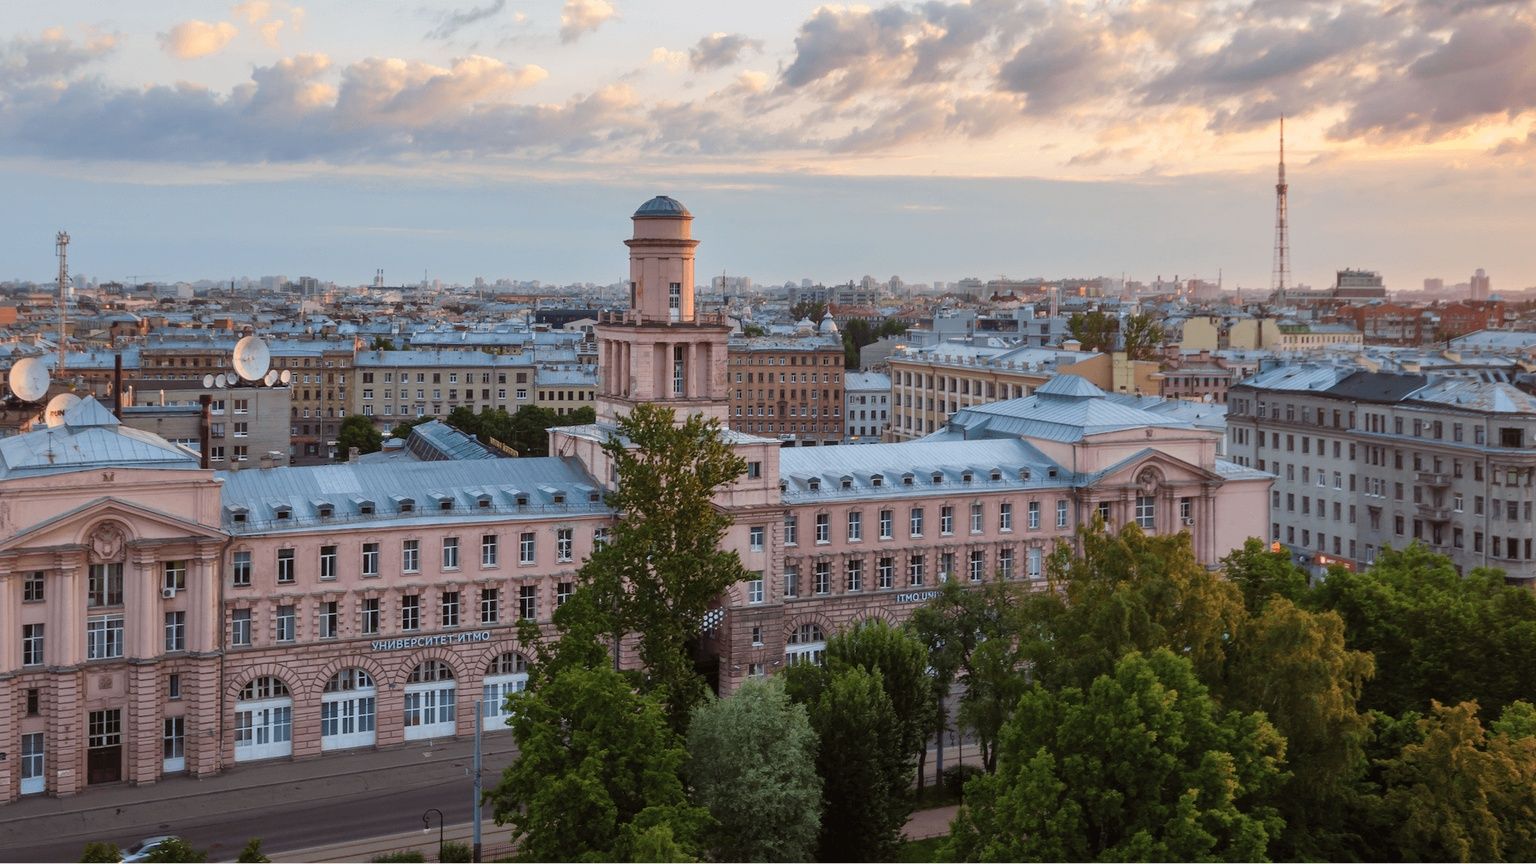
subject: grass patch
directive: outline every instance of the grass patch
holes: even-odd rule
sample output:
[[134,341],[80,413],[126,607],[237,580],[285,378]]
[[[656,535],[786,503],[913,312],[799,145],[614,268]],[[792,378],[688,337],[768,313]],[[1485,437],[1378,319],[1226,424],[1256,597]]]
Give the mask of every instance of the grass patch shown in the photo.
[[948,840],[948,836],[939,836],[921,840],[909,841],[902,844],[896,860],[900,862],[948,862],[953,859],[943,856],[943,846]]

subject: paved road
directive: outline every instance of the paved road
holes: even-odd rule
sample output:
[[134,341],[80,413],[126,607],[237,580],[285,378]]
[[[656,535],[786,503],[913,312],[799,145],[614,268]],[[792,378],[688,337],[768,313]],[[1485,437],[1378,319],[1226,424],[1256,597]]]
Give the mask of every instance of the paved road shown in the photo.
[[[108,840],[126,845],[148,836],[170,833],[184,837],[195,847],[208,850],[212,861],[232,861],[249,837],[261,837],[264,850],[275,853],[420,829],[423,811],[433,807],[442,810],[449,825],[471,820],[470,782],[465,770],[469,761],[462,754],[448,758],[269,785],[229,789],[168,801],[155,801],[53,814],[33,820],[12,820],[0,826],[0,861],[78,861],[83,845],[92,840]],[[494,786],[511,753],[486,756],[485,785]],[[90,793],[71,800],[90,808]],[[487,833],[495,828],[486,807],[484,815]]]

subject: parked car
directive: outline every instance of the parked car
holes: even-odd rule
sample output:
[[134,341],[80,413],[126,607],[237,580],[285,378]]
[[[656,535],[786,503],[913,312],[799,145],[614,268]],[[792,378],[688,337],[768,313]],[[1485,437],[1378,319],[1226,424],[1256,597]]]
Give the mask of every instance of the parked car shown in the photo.
[[168,841],[178,839],[172,835],[162,835],[147,838],[127,848],[123,853],[122,862],[140,862],[145,860],[155,849]]

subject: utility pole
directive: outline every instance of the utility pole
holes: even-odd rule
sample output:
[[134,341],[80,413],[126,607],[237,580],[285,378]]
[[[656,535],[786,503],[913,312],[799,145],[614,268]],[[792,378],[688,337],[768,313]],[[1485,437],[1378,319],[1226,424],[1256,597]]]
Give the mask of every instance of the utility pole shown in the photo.
[[472,844],[472,862],[480,862],[482,858],[482,762],[483,700],[475,700],[474,753],[473,759]]

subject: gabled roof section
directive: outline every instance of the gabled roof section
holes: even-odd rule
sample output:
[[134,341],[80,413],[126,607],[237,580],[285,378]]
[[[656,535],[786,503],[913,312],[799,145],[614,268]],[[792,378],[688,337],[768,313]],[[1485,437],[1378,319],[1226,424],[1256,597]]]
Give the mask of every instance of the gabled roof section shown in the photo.
[[1034,391],[1035,395],[1055,399],[1078,400],[1097,398],[1104,398],[1105,392],[1081,376],[1072,374],[1058,374],[1048,380]]
[[186,518],[119,498],[108,496],[94,499],[34,525],[0,543],[0,552],[18,548],[42,548],[84,541],[70,526],[96,522],[106,516],[131,516],[135,525],[141,530],[148,528],[158,529],[159,533],[166,536],[190,536],[222,540],[225,535],[217,528],[204,525]]
[[43,475],[106,468],[130,469],[137,468],[192,470],[200,468],[197,455],[149,432],[119,425],[115,417],[91,397],[87,397],[67,411],[62,425],[0,439],[0,479]]

